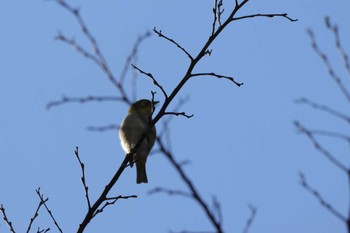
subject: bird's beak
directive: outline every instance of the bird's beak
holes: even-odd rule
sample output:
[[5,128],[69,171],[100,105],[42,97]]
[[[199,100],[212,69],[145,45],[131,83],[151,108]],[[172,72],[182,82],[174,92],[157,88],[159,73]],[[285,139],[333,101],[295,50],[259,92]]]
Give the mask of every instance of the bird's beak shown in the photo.
[[153,101],[153,106],[157,105],[159,102],[160,101]]

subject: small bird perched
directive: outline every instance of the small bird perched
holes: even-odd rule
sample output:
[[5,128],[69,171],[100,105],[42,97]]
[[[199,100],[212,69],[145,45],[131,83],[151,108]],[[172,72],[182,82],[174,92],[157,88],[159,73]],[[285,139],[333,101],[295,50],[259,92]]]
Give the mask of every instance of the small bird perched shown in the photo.
[[146,99],[141,99],[131,105],[128,111],[127,115],[122,122],[120,127],[119,134],[121,145],[126,154],[130,153],[130,151],[137,143],[145,132],[145,138],[133,156],[130,162],[131,168],[134,161],[136,164],[137,176],[136,183],[148,183],[146,171],[146,167],[145,167],[147,158],[155,142],[156,136],[156,129],[154,125],[150,130],[149,125],[151,122],[151,117],[153,110],[153,106],[152,102]]

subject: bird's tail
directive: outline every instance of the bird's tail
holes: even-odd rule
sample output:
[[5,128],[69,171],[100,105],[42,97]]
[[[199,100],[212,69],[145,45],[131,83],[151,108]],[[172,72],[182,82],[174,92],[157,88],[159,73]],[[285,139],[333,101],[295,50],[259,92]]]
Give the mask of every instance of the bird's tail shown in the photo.
[[136,184],[143,183],[148,183],[147,175],[146,172],[146,168],[145,163],[144,163],[140,161],[136,162],[137,178],[136,182],[138,183]]

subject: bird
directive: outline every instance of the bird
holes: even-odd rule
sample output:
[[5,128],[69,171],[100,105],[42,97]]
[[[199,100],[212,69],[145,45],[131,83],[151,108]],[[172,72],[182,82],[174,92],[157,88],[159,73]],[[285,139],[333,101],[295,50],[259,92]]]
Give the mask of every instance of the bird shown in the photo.
[[130,167],[132,167],[133,163],[136,163],[136,184],[144,183],[148,183],[148,180],[146,170],[146,164],[147,158],[155,142],[156,138],[156,130],[155,126],[150,127],[152,119],[152,115],[154,108],[153,106],[159,102],[145,99],[141,99],[132,104],[128,110],[126,117],[123,120],[120,126],[119,132],[119,136],[122,148],[126,154],[130,153],[131,149],[136,145],[141,138],[143,134],[145,134],[145,138],[136,151],[132,156],[130,161]]

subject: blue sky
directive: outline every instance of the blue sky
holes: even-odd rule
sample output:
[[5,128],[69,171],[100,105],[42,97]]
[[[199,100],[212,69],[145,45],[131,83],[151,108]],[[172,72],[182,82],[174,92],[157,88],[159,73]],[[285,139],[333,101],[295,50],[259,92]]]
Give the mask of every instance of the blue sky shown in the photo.
[[[305,136],[298,134],[292,122],[297,119],[310,128],[327,129],[345,133],[349,131],[349,126],[338,119],[293,102],[300,97],[304,96],[349,114],[348,104],[328,75],[321,61],[311,48],[305,28],[313,28],[322,49],[328,53],[340,75],[347,77],[334,46],[332,34],[324,27],[324,16],[330,15],[332,22],[338,23],[345,51],[350,51],[348,42],[349,2],[345,1],[255,1],[251,0],[238,15],[257,13],[287,13],[299,22],[292,23],[283,18],[256,18],[232,23],[211,46],[212,56],[203,58],[196,71],[210,71],[233,76],[244,85],[239,88],[226,80],[204,77],[193,79],[181,90],[173,106],[182,98],[189,98],[181,110],[194,115],[191,119],[177,117],[172,120],[170,132],[172,151],[178,160],[191,160],[185,170],[209,204],[214,195],[220,201],[224,218],[223,226],[226,232],[241,232],[250,213],[248,207],[249,202],[259,210],[250,232],[268,233],[287,232],[346,232],[345,226],[325,209],[299,185],[298,171],[304,172],[310,184],[319,190],[343,215],[347,214],[349,192],[346,177],[315,150]],[[50,198],[48,203],[64,232],[75,232],[86,211],[86,207],[79,165],[74,156],[74,147],[79,146],[80,156],[86,165],[86,176],[92,200],[96,198],[124,158],[116,130],[100,133],[86,131],[86,127],[120,124],[127,110],[126,104],[112,102],[83,104],[69,104],[47,110],[46,104],[63,96],[77,97],[91,95],[118,96],[118,93],[98,67],[68,46],[53,39],[60,31],[89,49],[89,45],[72,16],[52,1],[20,1],[0,0],[1,51],[0,120],[0,199],[17,231],[24,232],[39,201],[34,189],[41,187],[42,193]],[[79,6],[82,15],[98,42],[115,75],[119,75],[137,37],[156,27],[181,44],[191,53],[196,54],[210,34],[212,19],[212,1],[133,1],[68,1],[74,6]],[[163,155],[153,154],[147,164],[149,185],[135,185],[135,169],[127,169],[113,190],[114,195],[138,195],[137,199],[120,201],[114,206],[108,208],[88,225],[86,232],[129,232],[208,231],[213,230],[197,203],[182,197],[170,197],[164,194],[148,195],[148,191],[156,187],[185,190],[183,183]],[[143,42],[139,50],[137,65],[155,76],[169,93],[179,81],[188,65],[187,57],[165,40],[152,36]],[[156,90],[149,79],[139,75],[137,79],[137,98],[150,98],[150,90]],[[325,142],[347,166],[349,146],[327,138]],[[42,210],[34,226],[49,227],[56,232],[46,213]],[[234,3],[224,1],[226,16]],[[0,222],[0,232],[8,232],[6,223]],[[130,72],[126,81],[127,91],[131,91]],[[156,127],[161,130],[162,120]],[[156,96],[162,101],[160,93]]]

